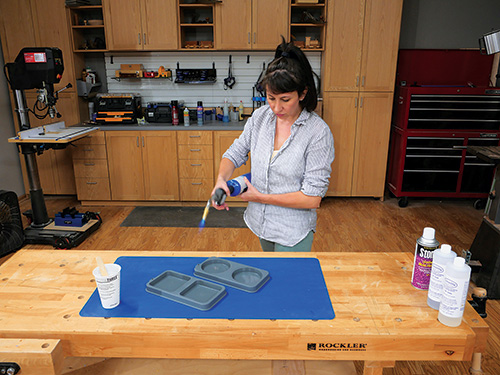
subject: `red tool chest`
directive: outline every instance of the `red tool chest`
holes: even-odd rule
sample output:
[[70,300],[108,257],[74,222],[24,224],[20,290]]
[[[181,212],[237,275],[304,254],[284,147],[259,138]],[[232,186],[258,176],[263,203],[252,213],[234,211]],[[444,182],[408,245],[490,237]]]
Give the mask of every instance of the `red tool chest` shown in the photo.
[[[387,182],[390,192],[399,198],[399,205],[404,208],[408,203],[408,197],[478,198],[475,205],[481,206],[486,201],[493,179],[495,166],[485,162],[466,152],[467,145],[498,146],[500,138],[500,88],[487,87],[484,77],[489,77],[492,60],[487,60],[476,51],[466,51],[465,65],[482,66],[483,73],[473,69],[473,73],[467,74],[468,68],[453,67],[454,77],[448,77],[446,71],[438,72],[426,70],[426,65],[432,70],[451,63],[460,65],[460,54],[453,50],[453,58],[448,59],[447,51],[436,50],[434,58],[418,64],[423,54],[429,59],[429,50],[401,50],[399,64],[407,64],[398,68],[398,85],[396,89],[392,125]],[[476,82],[482,83],[484,87],[474,87]],[[408,64],[416,68],[408,71]],[[432,61],[437,62],[438,67],[432,65]],[[412,86],[404,86],[411,82]],[[479,65],[473,61],[480,61]]]

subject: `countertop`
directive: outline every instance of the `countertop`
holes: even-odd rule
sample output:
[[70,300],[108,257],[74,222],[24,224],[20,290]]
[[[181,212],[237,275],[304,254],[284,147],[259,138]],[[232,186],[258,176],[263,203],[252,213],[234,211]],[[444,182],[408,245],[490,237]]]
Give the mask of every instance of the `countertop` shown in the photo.
[[171,131],[171,130],[178,131],[197,131],[201,130],[210,131],[226,131],[231,130],[238,131],[242,131],[246,122],[246,119],[239,122],[234,122],[224,123],[220,121],[211,121],[204,123],[204,125],[200,126],[193,124],[189,126],[185,126],[182,124],[174,126],[170,123],[147,123],[143,125],[134,124],[124,125],[126,124],[115,125],[99,124],[85,123],[74,125],[77,126],[94,126],[103,131],[164,131],[162,130]]

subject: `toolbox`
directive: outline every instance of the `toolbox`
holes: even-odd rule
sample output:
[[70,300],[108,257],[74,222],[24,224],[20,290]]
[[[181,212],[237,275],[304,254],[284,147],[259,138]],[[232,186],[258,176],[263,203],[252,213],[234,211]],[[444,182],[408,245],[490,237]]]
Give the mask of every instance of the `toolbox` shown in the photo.
[[72,208],[66,207],[63,211],[55,214],[54,224],[57,226],[80,227],[84,226],[89,220],[91,216],[87,213],[83,214],[78,212],[74,207]]
[[96,107],[96,122],[102,124],[136,124],[138,118],[142,118],[141,97],[137,94],[112,94],[107,93],[103,94],[98,94],[95,107]]

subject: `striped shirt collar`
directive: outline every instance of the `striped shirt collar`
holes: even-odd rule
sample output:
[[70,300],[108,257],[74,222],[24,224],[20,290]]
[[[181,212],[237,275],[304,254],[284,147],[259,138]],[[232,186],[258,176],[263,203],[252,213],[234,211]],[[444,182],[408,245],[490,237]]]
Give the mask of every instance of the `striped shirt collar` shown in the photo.
[[[298,118],[297,118],[292,126],[295,125],[299,126],[304,125],[306,125],[307,121],[310,117],[312,115],[311,113],[306,110],[308,109],[303,108]],[[272,121],[275,121],[277,116],[271,110],[271,117]]]

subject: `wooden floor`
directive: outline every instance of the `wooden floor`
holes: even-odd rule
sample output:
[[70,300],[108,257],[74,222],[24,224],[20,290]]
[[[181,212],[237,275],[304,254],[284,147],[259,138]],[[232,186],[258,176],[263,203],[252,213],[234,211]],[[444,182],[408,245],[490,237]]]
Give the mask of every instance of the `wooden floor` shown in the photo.
[[[481,223],[483,212],[473,208],[473,200],[451,200],[419,199],[411,200],[408,207],[400,209],[395,198],[391,198],[381,201],[370,198],[325,198],[318,212],[318,223],[312,251],[321,252],[394,252],[407,251],[413,253],[416,239],[420,236],[425,225],[436,228],[436,236],[439,242],[449,244],[460,255],[462,250],[469,248]],[[243,251],[261,251],[259,242],[249,229],[237,229],[205,228],[200,234],[197,228],[144,228],[120,227],[120,224],[132,210],[133,206],[111,207],[80,207],[73,197],[49,198],[45,199],[50,217],[67,206],[76,207],[80,212],[91,211],[100,212],[103,222],[101,228],[76,249],[123,250]],[[384,375],[448,375],[468,374],[470,362],[397,362],[395,369],[384,369]],[[483,370],[485,374],[496,375],[500,374],[500,300],[489,300],[487,304],[487,316],[486,321],[490,327],[487,352],[483,356]],[[42,245],[30,245],[26,247],[35,250],[50,247]],[[22,211],[30,208],[28,200],[21,203]],[[361,374],[362,363],[355,363],[358,373]],[[200,220],[204,208],[200,206]],[[0,263],[9,257],[0,258]]]

